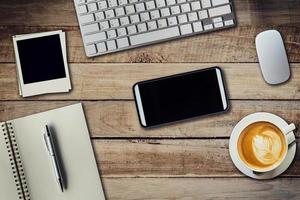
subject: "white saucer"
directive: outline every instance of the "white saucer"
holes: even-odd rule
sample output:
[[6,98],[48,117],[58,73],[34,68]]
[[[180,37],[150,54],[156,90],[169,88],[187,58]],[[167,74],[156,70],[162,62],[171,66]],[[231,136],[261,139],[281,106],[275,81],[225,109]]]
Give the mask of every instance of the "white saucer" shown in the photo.
[[[247,116],[241,120],[234,128],[230,137],[229,146],[229,152],[232,160],[234,164],[241,172],[250,177],[256,179],[271,179],[281,174],[285,171],[286,171],[292,162],[295,156],[296,152],[296,142],[294,142],[290,145],[285,159],[278,167],[273,170],[269,172],[261,173],[255,173],[251,170],[246,167],[244,163],[240,160],[237,150],[236,143],[237,145],[237,141],[242,129],[243,129],[242,125],[245,121],[249,120],[248,116]],[[286,126],[288,125],[286,121],[281,118],[277,116],[276,115],[278,121],[282,126]],[[295,136],[293,132],[292,136],[295,141]]]

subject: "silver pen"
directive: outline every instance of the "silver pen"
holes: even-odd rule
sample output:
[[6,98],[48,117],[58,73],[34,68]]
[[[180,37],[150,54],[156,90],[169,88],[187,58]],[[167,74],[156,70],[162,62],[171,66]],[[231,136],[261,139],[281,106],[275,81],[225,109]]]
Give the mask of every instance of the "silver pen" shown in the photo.
[[54,140],[54,137],[47,124],[46,126],[46,133],[44,133],[44,138],[52,163],[52,164],[56,178],[56,180],[62,192],[64,191],[64,182],[62,174],[62,167],[59,161],[57,151],[57,147]]

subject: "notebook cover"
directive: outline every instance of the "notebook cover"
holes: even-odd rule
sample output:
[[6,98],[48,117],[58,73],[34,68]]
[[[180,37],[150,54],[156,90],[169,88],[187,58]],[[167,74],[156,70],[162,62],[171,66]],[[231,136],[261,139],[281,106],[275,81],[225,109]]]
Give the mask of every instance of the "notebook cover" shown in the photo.
[[[25,117],[12,120],[23,166],[26,177],[31,200],[75,200],[83,200],[87,199],[92,200],[104,200],[105,198],[92,147],[87,125],[85,119],[83,109],[81,104],[75,104],[73,105]],[[43,134],[45,131],[45,123],[52,127],[57,139],[60,153],[66,177],[66,189],[62,193],[55,178],[53,167],[46,147],[43,138]]]

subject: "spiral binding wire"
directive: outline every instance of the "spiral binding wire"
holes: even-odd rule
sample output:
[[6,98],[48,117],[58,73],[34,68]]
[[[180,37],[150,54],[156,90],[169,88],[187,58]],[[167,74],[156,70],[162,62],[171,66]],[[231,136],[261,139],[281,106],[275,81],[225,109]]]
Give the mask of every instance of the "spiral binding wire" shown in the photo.
[[9,155],[10,162],[15,182],[17,188],[18,194],[20,200],[30,200],[30,196],[26,181],[26,179],[23,166],[21,160],[21,159],[14,132],[13,124],[11,122],[7,122],[5,123],[1,123],[1,127],[3,131],[5,141],[7,150]]

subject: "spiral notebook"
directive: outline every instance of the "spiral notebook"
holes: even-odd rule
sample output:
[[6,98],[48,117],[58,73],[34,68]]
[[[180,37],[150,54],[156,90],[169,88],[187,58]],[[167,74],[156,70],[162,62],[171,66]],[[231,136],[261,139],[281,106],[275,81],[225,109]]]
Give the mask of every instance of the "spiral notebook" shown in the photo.
[[[7,200],[78,200],[104,200],[105,198],[92,147],[84,114],[83,109],[81,104],[75,104],[69,106],[20,118],[5,122],[0,122],[0,200]],[[56,136],[60,150],[66,176],[66,188],[64,192],[61,192],[57,184],[53,171],[53,167],[43,140],[43,134],[45,123],[55,128]]]

